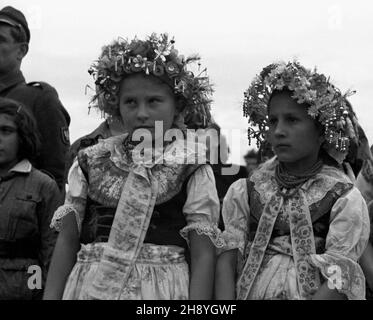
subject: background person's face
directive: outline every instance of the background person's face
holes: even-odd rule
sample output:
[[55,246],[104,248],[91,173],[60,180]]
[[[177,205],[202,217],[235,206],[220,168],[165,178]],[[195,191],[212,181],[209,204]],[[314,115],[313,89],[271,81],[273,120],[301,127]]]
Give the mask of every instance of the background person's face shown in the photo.
[[173,93],[169,87],[154,76],[141,74],[139,73],[130,76],[123,81],[121,85],[119,96],[120,114],[123,120],[124,125],[126,129],[131,134],[137,129],[146,129],[151,132],[153,140],[164,137],[155,137],[155,122],[160,120],[163,124],[163,134],[172,127],[177,111],[175,97]]
[[0,170],[8,170],[18,162],[17,157],[19,144],[17,128],[11,116],[4,114],[0,114]]
[[21,45],[15,42],[11,34],[11,29],[12,27],[2,23],[0,23],[0,75],[5,74],[14,69],[19,65],[19,59],[21,51]]
[[269,140],[273,147],[275,153],[280,161],[289,167],[297,169],[310,167],[316,162],[321,144],[323,140],[321,132],[317,127],[314,120],[307,114],[307,109],[305,105],[300,105],[292,98],[288,92],[282,92],[274,95],[270,101],[269,110]]
[[246,164],[246,168],[249,173],[252,171],[257,168],[258,164],[258,163],[257,159],[253,158],[246,158],[245,160]]

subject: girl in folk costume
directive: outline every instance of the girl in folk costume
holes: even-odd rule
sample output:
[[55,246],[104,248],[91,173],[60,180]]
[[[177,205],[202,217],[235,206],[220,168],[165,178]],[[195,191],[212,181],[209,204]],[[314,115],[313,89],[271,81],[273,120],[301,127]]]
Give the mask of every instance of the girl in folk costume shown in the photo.
[[[102,54],[90,71],[95,77],[97,89],[95,100],[99,102],[98,107],[113,117],[121,117],[129,133],[109,138],[79,152],[77,161],[73,165],[69,173],[69,189],[64,205],[56,211],[52,224],[60,231],[52,261],[45,295],[46,299],[206,299],[212,296],[215,246],[219,242],[217,225],[219,214],[219,200],[216,192],[213,172],[209,165],[197,163],[198,150],[205,154],[205,150],[193,137],[186,143],[184,119],[189,113],[199,111],[208,121],[211,87],[203,71],[198,76],[190,71],[189,65],[199,60],[197,56],[185,58],[174,48],[174,41],[169,39],[167,34],[153,34],[145,40],[135,39],[131,41],[120,39],[103,48]],[[172,140],[169,135],[171,127],[175,133]],[[139,147],[150,141],[150,147]],[[139,144],[139,137],[145,138]]]
[[[264,69],[245,93],[244,113],[254,127],[249,129],[249,138],[255,137],[260,146],[265,137],[271,143],[276,156],[263,164],[246,180],[241,179],[232,185],[224,200],[223,215],[226,228],[223,234],[225,246],[218,260],[216,292],[218,298],[261,299],[365,299],[365,279],[358,260],[365,248],[369,234],[369,220],[366,204],[360,193],[343,170],[342,165],[350,150],[358,142],[356,118],[347,105],[348,93],[344,95],[322,74],[306,69],[297,62],[271,64]],[[236,268],[237,255],[239,261]]]
[[366,298],[373,301],[373,163],[372,150],[369,145],[367,140],[365,136],[365,140],[362,141],[362,145],[365,146],[365,158],[361,170],[358,175],[356,179],[355,185],[359,190],[362,194],[368,206],[368,211],[369,213],[371,230],[370,237],[368,244],[359,262],[361,266],[365,276],[367,285],[366,288],[367,291]]

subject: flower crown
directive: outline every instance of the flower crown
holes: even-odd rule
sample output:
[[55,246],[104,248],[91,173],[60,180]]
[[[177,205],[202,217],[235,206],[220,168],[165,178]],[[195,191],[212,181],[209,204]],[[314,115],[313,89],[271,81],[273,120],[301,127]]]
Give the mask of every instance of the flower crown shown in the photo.
[[269,100],[274,90],[278,90],[289,89],[292,93],[292,98],[300,104],[305,103],[309,105],[308,110],[308,114],[322,125],[324,129],[325,142],[323,146],[329,154],[339,163],[343,161],[348,152],[350,144],[353,140],[357,144],[357,120],[347,99],[347,97],[356,92],[348,91],[343,95],[323,74],[317,73],[316,69],[311,71],[300,65],[297,61],[272,64],[264,68],[261,73],[257,76],[244,94],[243,112],[245,117],[249,117],[249,123],[255,127],[249,127],[248,132],[249,145],[252,138],[256,138],[258,147],[265,143],[266,133],[268,129],[267,122],[268,121],[267,112]]
[[169,40],[168,34],[162,34],[158,35],[154,33],[145,40],[140,40],[135,37],[131,42],[121,38],[109,45],[103,47],[101,56],[91,67],[88,72],[95,78],[96,92],[91,102],[90,106],[97,107],[105,113],[111,115],[118,114],[119,102],[118,94],[120,87],[120,82],[128,75],[141,72],[149,75],[151,74],[161,79],[171,87],[175,95],[183,98],[185,102],[184,113],[184,117],[191,113],[196,114],[200,114],[208,123],[210,120],[210,105],[211,101],[210,96],[213,90],[205,69],[197,75],[186,68],[192,63],[198,62],[198,68],[200,68],[199,57],[196,55],[185,58],[183,55],[179,55],[177,50],[174,47],[175,40]]

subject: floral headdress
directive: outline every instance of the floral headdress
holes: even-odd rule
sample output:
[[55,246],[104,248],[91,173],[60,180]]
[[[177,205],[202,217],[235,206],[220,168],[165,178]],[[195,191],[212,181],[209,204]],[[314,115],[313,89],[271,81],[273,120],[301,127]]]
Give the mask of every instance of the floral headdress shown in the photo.
[[198,69],[200,66],[199,57],[195,55],[186,58],[178,53],[174,46],[175,41],[169,38],[167,34],[162,34],[158,35],[154,33],[145,40],[140,40],[135,37],[132,41],[130,41],[120,38],[109,45],[103,47],[101,57],[89,68],[89,73],[94,77],[96,88],[96,93],[91,102],[90,106],[97,107],[106,114],[113,115],[118,115],[119,103],[118,94],[120,87],[120,82],[128,75],[140,72],[158,77],[170,86],[176,96],[182,97],[185,102],[183,112],[184,118],[190,114],[199,114],[206,122],[210,122],[210,108],[212,89],[205,69],[196,75],[188,68],[190,64],[198,62]]
[[245,96],[243,106],[244,116],[249,118],[249,124],[253,125],[248,130],[249,145],[254,137],[257,141],[258,147],[265,143],[266,135],[268,128],[267,122],[268,104],[273,91],[287,89],[292,92],[292,97],[299,104],[308,103],[308,114],[322,125],[324,129],[325,142],[322,147],[339,163],[342,163],[348,153],[351,142],[357,144],[358,136],[358,125],[356,117],[347,98],[355,92],[347,91],[344,95],[326,78],[324,74],[319,74],[316,69],[309,70],[300,65],[296,60],[292,62],[272,64],[264,68],[260,74],[255,78],[251,85],[244,94]]

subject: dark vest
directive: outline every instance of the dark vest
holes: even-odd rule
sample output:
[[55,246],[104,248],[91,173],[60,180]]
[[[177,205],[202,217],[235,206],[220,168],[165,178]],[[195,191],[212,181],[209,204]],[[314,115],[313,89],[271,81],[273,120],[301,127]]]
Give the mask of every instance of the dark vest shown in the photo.
[[[324,198],[313,204],[309,207],[310,211],[313,228],[314,237],[322,238],[325,241],[329,230],[331,209],[339,197],[350,188],[350,186],[342,183],[337,183],[332,189],[328,191]],[[254,183],[248,179],[247,180],[248,200],[250,208],[250,216],[248,229],[249,231],[249,241],[253,241],[255,236],[259,221],[263,211],[264,205],[261,203],[259,193],[254,188]],[[283,222],[279,219],[277,219],[271,237],[272,238],[285,235],[290,235],[290,230],[288,222]],[[325,249],[317,246],[316,250],[318,254],[322,253]]]
[[[187,198],[187,184],[191,175],[184,182],[180,192],[171,199],[161,204],[155,206],[146,236],[144,242],[160,245],[175,245],[187,249],[187,243],[181,236],[179,231],[186,226],[186,220],[182,210]],[[104,206],[88,197],[86,208],[86,213],[82,225],[81,237],[80,241],[84,244],[99,242],[107,242],[109,237],[110,231],[113,223],[116,207],[112,207]]]

